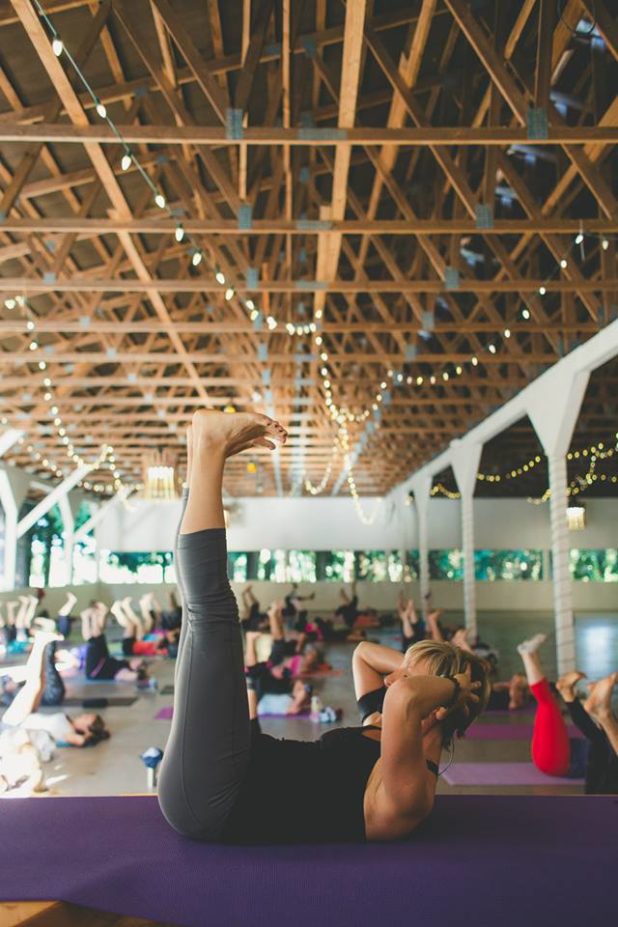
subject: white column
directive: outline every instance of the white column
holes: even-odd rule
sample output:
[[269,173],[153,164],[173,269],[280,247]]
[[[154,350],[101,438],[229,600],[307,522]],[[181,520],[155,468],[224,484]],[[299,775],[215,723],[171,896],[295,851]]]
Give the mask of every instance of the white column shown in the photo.
[[0,469],[0,502],[3,507],[5,515],[5,554],[3,584],[5,590],[15,589],[18,533],[18,515],[20,507],[27,494],[30,481],[30,476],[14,468]]
[[66,585],[71,585],[73,581],[73,556],[75,541],[75,515],[80,504],[67,493],[59,499],[58,505],[62,516],[64,531],[64,554],[66,567],[65,578]]
[[421,606],[423,617],[426,617],[427,607],[427,597],[430,591],[429,558],[428,559],[429,545],[428,512],[428,506],[431,494],[432,478],[422,474],[418,479],[412,480],[411,487],[414,493],[414,501],[417,518],[418,532]]
[[589,373],[585,371],[571,376],[555,376],[543,396],[537,395],[529,402],[528,413],[548,460],[550,499],[550,512],[554,613],[558,670],[560,674],[573,670],[576,665],[575,633],[569,560],[570,541],[566,510],[568,505],[566,456],[588,383]]
[[451,443],[451,457],[453,470],[461,496],[461,513],[462,547],[464,564],[463,573],[463,584],[465,625],[473,635],[477,635],[477,620],[474,551],[474,510],[473,501],[477,474],[483,445],[477,442],[458,440]]
[[94,468],[94,464],[85,464],[74,470],[63,482],[58,485],[21,520],[18,525],[18,537],[22,536],[41,518],[72,489]]

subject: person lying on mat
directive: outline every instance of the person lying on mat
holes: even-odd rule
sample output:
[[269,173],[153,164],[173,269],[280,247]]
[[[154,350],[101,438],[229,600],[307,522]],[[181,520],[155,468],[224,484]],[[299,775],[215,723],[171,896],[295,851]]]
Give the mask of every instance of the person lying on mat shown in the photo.
[[519,645],[517,649],[523,662],[530,689],[537,703],[531,747],[532,759],[537,768],[548,776],[578,778],[583,774],[585,764],[586,793],[613,794],[618,793],[618,723],[611,709],[612,691],[618,680],[618,672],[590,686],[589,696],[582,706],[575,697],[575,685],[585,675],[576,671],[563,676],[556,687],[565,701],[574,722],[584,734],[590,744],[587,757],[583,756],[579,746],[582,742],[570,738],[556,698],[544,673],[538,651],[548,637],[543,634],[538,634]]
[[148,640],[143,640],[144,627],[143,623],[131,607],[129,598],[117,600],[111,605],[110,610],[123,630],[122,649],[124,657],[137,656],[167,656],[171,648],[176,647],[180,628],[159,632]]
[[[58,640],[62,640],[62,635],[58,635],[47,643],[44,649],[42,670],[43,674],[43,688],[40,699],[40,705],[46,707],[57,707],[63,703],[66,692],[64,682],[56,666],[57,648]],[[7,707],[11,705],[21,688],[30,679],[39,677],[39,651],[34,646],[25,665],[11,667],[0,679],[0,706]],[[37,619],[46,631],[54,631],[53,622],[42,619]]]
[[473,635],[470,630],[464,626],[453,628],[442,625],[440,617],[443,611],[439,609],[427,612],[427,624],[430,638],[436,641],[450,641],[456,646],[468,651],[480,658],[485,659],[492,674],[497,671],[498,663],[498,652],[488,644],[481,641],[478,635]]
[[248,585],[241,593],[243,608],[243,616],[240,623],[245,631],[256,631],[263,630],[268,628],[268,615],[260,611],[260,603],[254,594],[252,585]]
[[298,589],[298,583],[293,583],[291,589],[284,598],[283,616],[291,627],[294,624],[296,619],[303,617],[306,619],[306,611],[300,608],[302,602],[313,600],[315,597],[315,592],[305,596],[299,594]]
[[484,707],[488,686],[484,665],[473,656],[447,644],[431,644],[432,652],[417,652],[418,644],[394,665],[366,665],[364,686],[368,692],[387,679],[381,729],[343,728],[331,731],[315,742],[280,740],[262,734],[257,720],[255,692],[247,696],[237,604],[227,577],[227,550],[221,486],[226,459],[245,450],[263,447],[273,450],[288,437],[282,425],[263,414],[204,412],[195,412],[187,444],[192,448],[188,499],[178,535],[176,557],[185,608],[185,625],[178,657],[173,720],[160,771],[158,801],[165,819],[181,835],[196,840],[227,843],[255,843],[385,841],[408,836],[432,811],[441,751],[456,731],[464,730]]
[[245,637],[245,671],[247,690],[252,690],[256,697],[258,715],[265,714],[298,715],[308,710],[311,703],[312,687],[298,679],[293,680],[290,672],[281,665],[272,667],[265,663],[257,662],[256,644],[261,635],[255,631],[247,631]]
[[416,643],[425,639],[426,631],[425,621],[417,615],[413,599],[411,598],[406,599],[402,591],[400,592],[397,602],[397,612],[402,628],[402,646],[401,650],[404,654],[409,647]]
[[46,714],[38,711],[46,688],[46,660],[45,653],[47,646],[62,638],[51,631],[37,631],[34,636],[33,647],[28,659],[25,683],[16,695],[2,718],[2,723],[5,727],[12,728],[20,727],[28,731],[41,730],[47,731],[56,742],[78,747],[92,746],[110,736],[100,715],[89,713],[84,713],[74,717],[59,713]]
[[85,665],[85,673],[87,678],[91,680],[115,680],[121,682],[135,682],[147,680],[148,674],[142,659],[134,659],[130,661],[116,659],[109,654],[104,630],[108,611],[106,605],[100,602],[96,602],[81,613],[82,623],[82,635],[86,642]]

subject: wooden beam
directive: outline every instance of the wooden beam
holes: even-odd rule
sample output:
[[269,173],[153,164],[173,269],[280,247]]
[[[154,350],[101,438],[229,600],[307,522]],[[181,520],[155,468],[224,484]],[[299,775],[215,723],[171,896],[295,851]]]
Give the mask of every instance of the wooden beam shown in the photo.
[[[475,220],[465,217],[423,219],[416,217],[408,219],[375,219],[367,218],[318,221],[277,217],[253,220],[251,229],[242,229],[234,219],[205,219],[191,218],[183,219],[183,226],[187,233],[198,235],[215,235],[240,237],[267,236],[275,234],[289,234],[297,236],[315,236],[319,234],[340,233],[344,235],[428,236],[447,235],[481,235]],[[162,218],[154,213],[137,218],[93,218],[80,216],[28,218],[12,215],[0,220],[0,232],[13,232],[27,234],[74,233],[86,236],[123,232],[134,234],[163,235],[173,237],[178,220]],[[582,231],[589,234],[614,233],[618,232],[618,219],[592,217],[578,219],[539,215],[538,219],[496,219],[492,227],[482,230],[482,236],[523,235],[552,233],[570,235]]]
[[[496,145],[504,148],[515,144],[538,145],[586,145],[590,143],[615,144],[618,140],[618,127],[605,125],[549,126],[547,139],[530,138],[526,128],[509,127],[429,126],[421,128],[406,127],[397,129],[361,127],[324,129],[316,128],[248,127],[239,138],[229,138],[224,127],[181,125],[129,125],[119,124],[118,128],[127,143],[134,144],[183,145],[188,143],[200,146],[248,144],[258,146],[288,145],[299,146],[337,147],[387,145],[415,147],[433,144],[468,146]],[[0,123],[0,142],[26,143],[47,141],[51,143],[82,144],[122,144],[108,125],[81,125],[43,123],[28,125],[8,121]]]
[[[602,292],[617,288],[618,279],[592,279],[577,281],[554,279],[534,279],[526,278],[503,280],[460,279],[458,286],[453,290],[448,290],[442,280],[396,279],[354,281],[326,280],[280,281],[260,281],[256,288],[239,283],[236,287],[236,293],[242,296],[258,293],[308,293],[317,292],[340,293],[439,293],[450,292],[473,293],[507,293],[512,292],[537,293],[543,285],[547,292]],[[199,292],[221,294],[221,287],[208,278],[155,279],[115,278],[106,279],[84,278],[76,275],[69,279],[50,281],[34,278],[0,278],[0,291],[16,294],[27,292],[31,294],[56,292],[179,293]],[[173,326],[169,316],[165,325]]]

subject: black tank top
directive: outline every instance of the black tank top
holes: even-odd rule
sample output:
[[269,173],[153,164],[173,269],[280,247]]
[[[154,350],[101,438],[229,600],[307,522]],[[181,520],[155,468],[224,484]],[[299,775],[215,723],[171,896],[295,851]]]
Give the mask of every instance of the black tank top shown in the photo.
[[257,724],[253,722],[251,757],[248,771],[221,838],[228,843],[250,843],[365,842],[364,797],[366,785],[372,770],[380,756],[380,742],[364,735],[363,728],[341,728],[327,732],[318,741],[310,742],[276,739],[261,732]]

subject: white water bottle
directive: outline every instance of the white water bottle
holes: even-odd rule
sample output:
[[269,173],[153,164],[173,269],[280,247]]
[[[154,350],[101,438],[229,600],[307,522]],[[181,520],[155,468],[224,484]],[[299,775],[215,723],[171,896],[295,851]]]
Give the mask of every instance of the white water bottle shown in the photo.
[[322,704],[320,699],[317,695],[313,695],[311,701],[311,706],[310,717],[312,721],[319,721],[320,712],[322,708]]

